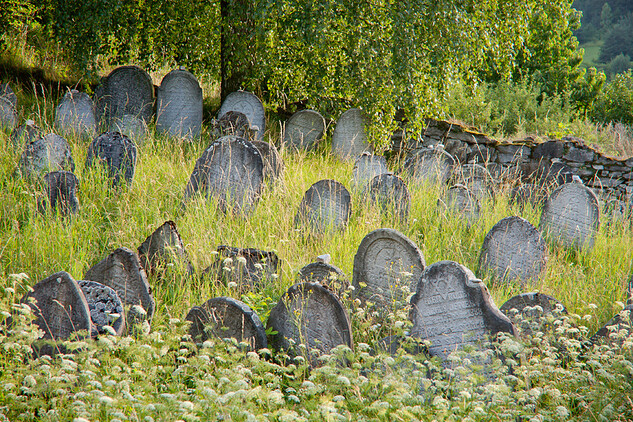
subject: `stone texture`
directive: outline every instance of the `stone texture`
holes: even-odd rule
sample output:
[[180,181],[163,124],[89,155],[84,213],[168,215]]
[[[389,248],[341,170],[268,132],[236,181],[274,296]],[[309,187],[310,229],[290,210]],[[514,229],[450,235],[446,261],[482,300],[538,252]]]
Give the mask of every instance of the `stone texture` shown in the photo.
[[151,274],[165,269],[166,265],[172,264],[183,267],[188,274],[193,274],[194,269],[189,259],[182,240],[174,222],[170,220],[164,223],[151,234],[145,240],[138,248],[138,253],[141,264],[147,274]]
[[111,132],[117,132],[133,141],[137,145],[142,145],[147,137],[147,124],[142,118],[129,114],[115,117],[113,120],[109,130]]
[[31,178],[36,178],[52,171],[56,171],[65,170],[73,172],[75,168],[70,147],[66,140],[60,136],[51,133],[26,145],[19,161],[19,168],[22,175]]
[[85,137],[91,139],[96,135],[96,121],[93,101],[87,94],[76,90],[70,90],[63,97],[56,109],[55,120],[55,127],[63,133],[73,136]]
[[97,334],[102,334],[106,333],[104,326],[111,326],[117,335],[123,335],[125,328],[125,318],[123,305],[117,293],[111,288],[100,283],[84,280],[80,280],[78,283],[87,301],[90,312],[90,317]]
[[45,198],[38,203],[38,209],[42,212],[46,212],[46,210],[58,210],[61,215],[67,215],[74,214],[78,211],[79,203],[76,195],[79,187],[79,183],[77,178],[72,172],[62,171],[57,171],[46,174],[43,179],[45,191]]
[[366,151],[371,151],[371,146],[368,144],[365,132],[365,125],[361,110],[356,108],[352,108],[343,113],[340,117],[337,123],[332,136],[332,151],[334,155],[342,159],[354,159]]
[[265,251],[253,248],[241,248],[224,245],[220,245],[217,249],[218,254],[215,262],[203,271],[203,276],[207,275],[211,275],[226,284],[230,282],[234,282],[239,286],[241,290],[247,290],[254,287],[260,288],[273,281],[277,275],[280,261],[277,255],[274,251]]
[[467,164],[456,167],[454,173],[454,182],[465,186],[480,200],[493,196],[496,184],[495,181],[488,170],[483,166],[476,164]]
[[633,319],[632,315],[633,311],[633,305],[628,305],[610,320],[593,335],[590,339],[591,343],[596,344],[608,344],[618,346],[622,346],[625,340],[630,337],[633,332]]
[[397,176],[392,173],[384,173],[373,178],[370,182],[367,188],[367,195],[371,203],[379,206],[382,214],[388,218],[394,218],[400,222],[406,222],[408,218],[411,201],[408,188],[405,182]]
[[309,149],[314,147],[323,136],[325,129],[325,120],[321,114],[314,110],[302,110],[293,114],[285,124],[283,143],[287,146],[299,149]]
[[10,138],[11,144],[14,148],[23,148],[25,145],[35,141],[43,136],[42,130],[36,125],[34,121],[29,119],[22,124],[14,128],[11,132]]
[[340,230],[346,227],[351,211],[351,196],[347,189],[340,183],[331,179],[326,179],[314,183],[306,192],[299,206],[294,222],[296,227],[305,227],[315,233],[324,233],[331,230]]
[[90,145],[88,149],[86,161],[86,167],[99,163],[105,164],[108,176],[111,180],[113,185],[118,185],[123,179],[131,185],[135,170],[137,151],[136,147],[130,139],[117,132],[107,132],[98,136]]
[[212,129],[212,139],[216,139],[225,136],[231,135],[251,141],[255,139],[256,132],[250,128],[250,123],[247,116],[243,113],[236,111],[229,111],[224,114],[216,121],[214,123]]
[[284,168],[284,164],[277,149],[273,144],[263,141],[253,140],[251,143],[255,146],[261,155],[263,163],[263,180],[269,183],[267,184],[272,187],[277,181],[283,177]]
[[9,84],[10,83],[0,83],[0,97],[5,98],[12,104],[15,109],[17,109],[18,104],[18,100],[16,95]]
[[247,117],[250,124],[250,128],[255,132],[255,140],[263,140],[265,128],[265,111],[260,99],[250,92],[242,91],[236,91],[228,95],[222,104],[217,118],[221,119],[223,115],[230,111],[235,111],[243,113]]
[[156,130],[174,137],[191,138],[197,138],[200,134],[202,124],[203,104],[203,96],[201,87],[193,74],[183,69],[178,69],[170,72],[164,77],[157,92],[157,107]]
[[353,175],[352,182],[352,189],[360,191],[365,188],[374,177],[389,172],[385,158],[382,156],[372,154],[368,152],[365,152],[356,159],[352,174]]
[[479,218],[480,207],[478,198],[464,185],[459,184],[453,186],[446,191],[444,198],[438,200],[438,204],[453,212],[460,214],[471,224]]
[[301,268],[297,276],[297,282],[307,282],[318,283],[326,287],[330,288],[334,291],[339,293],[345,290],[349,284],[343,271],[337,267],[331,264],[323,262],[313,262]]

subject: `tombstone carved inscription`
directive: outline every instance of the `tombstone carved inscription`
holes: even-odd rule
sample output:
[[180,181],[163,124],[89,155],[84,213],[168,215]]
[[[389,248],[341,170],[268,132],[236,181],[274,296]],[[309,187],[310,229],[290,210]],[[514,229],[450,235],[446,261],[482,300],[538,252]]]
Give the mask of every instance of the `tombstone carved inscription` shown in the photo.
[[11,143],[14,148],[21,147],[34,141],[42,137],[43,134],[40,128],[36,125],[34,121],[29,119],[22,124],[13,129],[10,136]]
[[539,331],[543,331],[543,317],[554,313],[559,314],[567,314],[567,310],[561,302],[551,296],[537,292],[525,293],[514,296],[504,303],[499,309],[503,313],[509,318],[518,330],[526,334],[530,334],[536,330],[532,330],[533,326]]
[[279,261],[277,254],[273,251],[265,251],[253,248],[240,248],[224,245],[220,245],[217,249],[218,254],[215,262],[203,271],[203,275],[214,275],[217,280],[221,280],[225,283],[234,282],[241,288],[258,286],[274,279],[278,271]]
[[302,110],[293,114],[285,124],[283,143],[287,146],[291,146],[298,149],[309,149],[315,146],[322,137],[325,131],[325,120],[321,114],[314,110]]
[[197,138],[200,134],[202,123],[203,101],[202,90],[195,76],[182,68],[170,72],[164,77],[157,92],[157,108],[156,127],[159,132],[167,133],[171,136],[187,138]]
[[455,164],[455,159],[447,152],[439,148],[424,148],[414,152],[405,162],[403,168],[403,174],[408,177],[415,183],[425,183],[433,185],[442,185],[446,184],[452,175]]
[[488,335],[493,335],[498,332],[507,332],[516,335],[515,328],[509,319],[501,313],[494,303],[486,287],[481,280],[476,279],[472,272],[465,267],[453,261],[441,261],[428,266],[420,277],[415,294],[411,300],[411,318],[413,325],[410,332],[413,337],[430,340],[429,352],[445,361],[449,354],[467,344],[476,344]]
[[356,108],[352,108],[343,113],[340,117],[337,123],[332,136],[332,151],[334,155],[342,159],[354,159],[366,151],[371,151],[371,146],[368,144],[365,132],[365,125],[364,118],[360,109]]
[[230,111],[237,111],[243,113],[247,117],[250,124],[250,128],[255,132],[255,140],[263,140],[265,128],[265,113],[263,105],[259,98],[250,92],[242,91],[236,91],[228,95],[222,104],[217,118],[221,118],[224,114]]
[[313,184],[306,192],[299,206],[294,222],[296,227],[305,227],[316,233],[324,233],[330,230],[335,230],[344,229],[347,224],[351,211],[351,197],[347,189],[340,183],[331,179],[324,179]]
[[284,168],[283,162],[276,147],[272,144],[264,141],[253,140],[251,143],[255,146],[261,155],[263,162],[263,176],[264,180],[268,181],[269,186],[272,186],[276,181],[282,177]]
[[77,178],[72,172],[61,171],[47,173],[43,179],[46,196],[38,205],[39,210],[45,213],[47,209],[53,211],[58,210],[61,215],[75,214],[77,212],[79,205],[76,194],[79,184]]
[[546,201],[542,210],[539,228],[547,237],[560,243],[564,246],[570,248],[590,250],[593,246],[600,223],[599,207],[597,198],[590,189],[579,183],[567,183],[554,190]]
[[251,142],[234,136],[224,136],[213,143],[203,153],[197,161],[185,191],[185,201],[199,192],[210,198],[215,198],[221,211],[226,213],[232,210],[246,214],[254,209],[259,198],[263,183],[263,161],[261,155]]
[[191,322],[189,333],[197,343],[202,343],[211,338],[233,338],[240,342],[244,342],[248,344],[247,350],[256,350],[267,347],[267,341],[265,329],[259,317],[251,308],[241,301],[227,297],[218,297],[210,299],[201,306],[193,308],[186,316],[186,320]]
[[313,262],[301,268],[297,276],[297,282],[309,282],[322,284],[336,292],[341,292],[345,290],[349,284],[343,271],[337,267],[331,264],[323,262]]
[[113,185],[117,185],[124,179],[130,185],[134,175],[136,161],[137,151],[136,147],[130,139],[117,132],[107,132],[98,136],[91,144],[88,149],[86,161],[86,168],[94,163],[104,163],[109,177]]
[[596,344],[605,344],[603,343],[622,346],[625,340],[633,334],[633,305],[628,305],[595,333],[590,339],[591,343]]
[[270,337],[270,343],[275,349],[288,351],[292,355],[299,355],[301,349],[295,346],[302,344],[306,345],[309,360],[314,364],[316,360],[314,358],[315,353],[327,353],[333,348],[339,345],[344,345],[353,348],[353,341],[349,316],[338,298],[329,290],[317,283],[300,283],[294,285],[284,293],[278,303],[271,311],[267,324],[267,329],[271,328],[278,333]]
[[512,216],[501,220],[489,231],[484,240],[481,249],[479,259],[479,272],[488,272],[497,280],[502,281],[519,280],[523,286],[530,280],[536,280],[545,268],[547,260],[547,244],[537,229],[528,221],[520,217]]
[[145,240],[138,248],[138,253],[141,264],[147,274],[154,273],[168,264],[182,265],[186,270],[188,274],[193,274],[194,269],[189,259],[181,237],[174,222],[170,220],[165,222],[150,235]]
[[93,326],[98,334],[105,334],[104,326],[111,326],[117,335],[122,335],[125,329],[125,318],[123,305],[117,293],[111,288],[100,283],[81,279],[78,283],[87,301]]
[[465,217],[470,224],[479,218],[480,206],[477,198],[466,186],[458,184],[453,186],[447,190],[443,199],[438,200],[438,205],[442,204],[448,209]]
[[147,125],[144,120],[136,116],[128,114],[114,118],[109,130],[111,132],[117,132],[133,141],[138,145],[142,145],[147,137]]
[[375,177],[389,172],[385,158],[382,156],[372,154],[368,152],[365,152],[356,159],[352,174],[353,174],[352,185],[353,189],[360,190],[364,188]]
[[392,309],[394,305],[405,300],[408,295],[415,289],[415,284],[426,265],[424,257],[416,245],[404,235],[396,230],[388,228],[381,228],[371,232],[361,241],[354,259],[353,279],[354,297],[360,298],[363,303],[371,302],[379,308],[386,310]]
[[19,162],[19,169],[23,176],[31,178],[40,177],[49,172],[62,170],[73,171],[75,167],[70,147],[66,140],[60,136],[51,133],[39,139],[26,145]]
[[397,176],[392,173],[384,173],[373,178],[370,182],[367,190],[369,198],[372,204],[377,204],[380,208],[383,214],[387,216],[393,217],[402,222],[407,221],[411,202],[409,191],[405,182]]
[[16,110],[14,106],[10,100],[6,97],[0,96],[0,128],[4,128],[13,129],[17,125],[18,119],[18,115]]
[[16,95],[9,84],[7,83],[0,83],[0,97],[6,98],[13,106],[13,107],[17,109],[18,104],[18,100]]
[[70,90],[63,97],[56,109],[55,122],[55,127],[64,133],[82,136],[92,139],[96,133],[96,122],[93,101],[87,94],[76,90]]

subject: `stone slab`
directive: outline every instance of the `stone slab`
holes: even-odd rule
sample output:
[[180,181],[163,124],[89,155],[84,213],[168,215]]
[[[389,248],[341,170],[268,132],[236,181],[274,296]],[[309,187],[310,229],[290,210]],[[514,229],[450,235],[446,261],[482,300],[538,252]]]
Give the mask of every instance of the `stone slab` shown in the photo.
[[228,95],[222,104],[217,118],[221,118],[224,114],[230,111],[237,111],[243,113],[249,119],[250,127],[255,133],[255,140],[263,140],[265,128],[265,111],[261,100],[252,93],[244,91],[236,91]]
[[170,220],[164,223],[151,234],[144,241],[138,248],[138,253],[141,264],[147,274],[151,274],[155,273],[170,263],[184,266],[188,274],[193,274],[194,269],[190,261],[181,237],[174,222]]
[[35,141],[43,136],[42,130],[36,125],[34,121],[29,119],[22,124],[14,128],[11,132],[10,139],[11,143],[14,148],[23,148],[25,145]]
[[431,185],[442,185],[446,184],[452,175],[455,164],[455,159],[447,152],[439,148],[425,148],[415,151],[405,162],[403,168],[402,175],[417,184],[424,183]]
[[370,182],[367,189],[367,194],[371,203],[379,206],[382,214],[387,217],[393,217],[401,222],[407,221],[411,202],[409,190],[405,182],[400,178],[392,173],[384,173],[373,178]]
[[[265,251],[254,248],[241,248],[224,245],[219,245],[217,249],[218,254],[215,262],[203,271],[203,275],[213,275],[217,281],[219,280],[226,284],[230,282],[235,282],[242,289],[246,289],[254,287],[262,287],[266,284],[274,280],[278,272],[280,261],[277,255],[274,251]],[[243,259],[244,263],[240,263]]]
[[[507,301],[499,308],[502,313],[506,315],[520,332],[528,335],[534,333],[533,325],[540,331],[547,327],[543,327],[543,319],[548,315],[555,313],[559,315],[568,313],[565,306],[559,301],[551,296],[537,292],[524,293],[514,296]],[[555,327],[548,327],[550,328],[555,329]]]
[[628,305],[610,320],[602,327],[589,339],[592,344],[608,344],[618,346],[622,346],[625,340],[633,334],[633,305]]
[[70,147],[66,140],[58,135],[51,133],[26,145],[19,161],[19,168],[22,175],[29,178],[38,178],[49,172],[64,170],[74,172],[75,166]]
[[203,93],[198,81],[193,74],[183,69],[177,69],[170,72],[164,77],[157,91],[157,105],[156,128],[159,132],[166,133],[173,137],[190,138],[197,138],[200,134],[202,125],[203,103]]
[[79,183],[77,177],[71,172],[61,171],[51,172],[46,174],[43,179],[45,191],[45,199],[38,204],[38,207],[41,212],[46,212],[46,210],[59,210],[60,215],[67,215],[74,214],[78,211],[79,203],[76,195],[79,187]]
[[211,130],[211,139],[217,139],[226,136],[231,135],[251,141],[255,139],[256,132],[250,128],[250,123],[247,116],[243,113],[236,111],[228,111],[215,121]]
[[325,131],[325,120],[321,114],[314,110],[302,110],[293,114],[285,124],[283,143],[287,146],[299,149],[310,149],[316,146],[322,138]]
[[253,140],[251,142],[257,149],[261,155],[263,163],[263,179],[268,182],[268,186],[272,186],[283,177],[284,168],[284,164],[275,145],[264,141]]
[[447,209],[455,213],[461,214],[466,219],[469,225],[471,224],[479,218],[480,207],[479,200],[465,185],[458,184],[449,188],[446,192],[443,199],[438,200],[438,205],[442,205]]
[[346,227],[351,211],[351,196],[349,192],[340,182],[330,179],[324,179],[313,184],[306,192],[299,206],[294,222],[296,227],[304,227],[315,233],[324,233],[331,230],[340,230]]
[[332,136],[332,151],[334,155],[342,159],[354,159],[366,151],[371,151],[371,146],[369,145],[365,131],[365,125],[364,118],[360,109],[356,108],[352,108],[343,113],[340,117],[337,123]]
[[63,97],[56,109],[55,118],[55,125],[56,129],[67,135],[85,137],[91,139],[96,135],[96,121],[93,101],[87,94],[76,90],[70,90]]
[[123,335],[125,328],[125,317],[123,305],[117,293],[113,289],[98,282],[83,280],[79,280],[78,283],[85,297],[89,307],[91,320],[97,334],[105,334],[104,326],[111,326],[117,335]]
[[356,159],[352,174],[352,189],[357,190],[363,190],[371,181],[375,177],[389,172],[385,158],[382,156],[370,154],[369,152],[365,152]]
[[124,180],[131,185],[134,174],[137,154],[137,149],[134,143],[127,137],[117,132],[105,132],[97,137],[90,145],[88,149],[86,161],[86,168],[97,163],[104,163],[109,177],[114,185],[118,185]]
[[483,166],[476,164],[466,164],[459,166],[455,166],[453,178],[456,183],[464,185],[480,200],[494,195],[496,184],[494,179],[488,170]]
[[323,262],[315,262],[308,264],[300,269],[296,278],[297,282],[307,282],[318,283],[333,290],[338,293],[342,292],[348,287],[349,283],[345,274],[341,269],[331,264]]

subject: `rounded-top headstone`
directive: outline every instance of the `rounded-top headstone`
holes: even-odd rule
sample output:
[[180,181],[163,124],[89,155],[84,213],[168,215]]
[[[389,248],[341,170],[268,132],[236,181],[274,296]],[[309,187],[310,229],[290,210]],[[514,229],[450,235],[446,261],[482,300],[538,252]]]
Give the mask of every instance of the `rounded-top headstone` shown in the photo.
[[313,184],[306,192],[299,206],[298,212],[295,217],[295,226],[300,227],[307,227],[315,233],[323,233],[329,230],[343,229],[347,224],[351,211],[351,196],[347,189],[341,183],[331,179],[324,179]]
[[343,113],[340,117],[336,125],[332,138],[332,152],[338,157],[344,159],[355,158],[366,151],[371,151],[371,147],[368,143],[365,131],[365,125],[364,118],[360,109],[356,108],[352,108]]
[[313,262],[300,269],[296,281],[318,283],[333,289],[335,291],[343,291],[348,285],[345,275],[341,269],[331,264],[323,262]]
[[46,194],[46,200],[39,204],[39,208],[43,213],[47,209],[54,210],[58,209],[61,215],[75,214],[78,211],[79,203],[76,195],[79,185],[77,178],[72,172],[61,171],[47,173],[43,178]]
[[424,182],[431,185],[446,184],[452,175],[455,163],[455,159],[447,152],[442,149],[436,148],[425,148],[417,151],[405,161],[403,169],[403,174],[414,182],[419,183]]
[[39,139],[26,145],[19,162],[20,173],[27,177],[39,177],[49,172],[62,170],[73,171],[75,167],[70,147],[66,140],[58,135],[50,133]]
[[34,141],[42,137],[43,135],[42,130],[36,125],[34,121],[29,119],[22,124],[13,129],[10,136],[11,144],[16,148],[21,147]]
[[295,347],[303,343],[307,348],[309,354],[313,351],[327,353],[333,348],[339,345],[353,346],[351,327],[349,316],[338,298],[329,290],[317,283],[300,283],[294,285],[284,293],[275,307],[271,310],[267,325],[267,330],[271,328],[278,333],[270,337],[270,343],[275,349],[287,351],[291,354],[298,354],[299,349]]
[[476,344],[487,336],[500,332],[507,332],[516,335],[515,328],[511,322],[495,305],[486,287],[481,280],[476,279],[472,272],[465,267],[453,261],[441,261],[428,266],[420,277],[415,294],[411,300],[411,317],[413,324],[409,335],[430,341],[429,353],[433,356],[437,356],[444,360],[449,354],[467,344]]
[[106,168],[108,172],[108,176],[112,181],[113,185],[118,185],[124,179],[129,185],[132,181],[135,170],[137,151],[135,144],[128,138],[118,132],[107,132],[98,136],[91,144],[88,149],[86,161],[86,167],[96,163],[102,162],[106,164]]
[[146,273],[150,274],[156,272],[161,265],[174,264],[183,264],[191,275],[194,271],[193,267],[190,262],[181,237],[174,222],[170,220],[165,222],[150,235],[145,240],[138,248],[138,253],[140,261]]
[[385,173],[377,176],[372,179],[369,184],[367,190],[368,195],[371,202],[380,206],[382,212],[389,216],[395,217],[400,221],[407,221],[411,202],[409,190],[405,182],[400,178],[392,173]]
[[0,83],[0,97],[6,98],[6,99],[10,101],[13,106],[13,107],[17,109],[18,104],[18,100],[16,95],[9,84],[10,83]]
[[185,200],[200,192],[208,198],[215,198],[221,211],[226,213],[232,210],[247,214],[256,206],[263,184],[263,176],[264,166],[262,156],[252,143],[244,139],[233,136],[224,136],[213,143],[203,153],[196,163],[185,191]]
[[265,111],[261,100],[252,93],[244,91],[236,91],[227,96],[221,106],[218,116],[219,120],[225,114],[230,111],[235,111],[243,113],[248,119],[250,124],[250,128],[256,132],[255,139],[258,140],[263,140],[265,128]]
[[415,285],[426,265],[424,257],[416,245],[403,234],[396,230],[388,228],[381,228],[371,232],[361,241],[354,259],[353,279],[354,295],[360,298],[363,303],[370,302],[386,310],[392,310],[395,303],[404,301],[409,294],[414,291]]
[[352,174],[353,174],[352,184],[353,188],[359,190],[365,187],[376,176],[389,172],[385,158],[382,156],[376,155],[366,152],[358,157],[355,163]]
[[188,313],[186,320],[192,322],[189,333],[196,342],[201,343],[212,337],[225,338],[233,338],[240,342],[247,342],[250,350],[256,350],[267,347],[267,341],[265,329],[258,315],[243,302],[229,297],[219,297],[210,299],[199,307],[195,307]]
[[10,100],[6,97],[0,96],[0,128],[4,128],[13,129],[17,125],[18,119],[18,115],[16,110],[14,106]]
[[263,171],[263,178],[268,181],[269,185],[272,186],[276,181],[282,177],[284,169],[284,165],[277,149],[274,144],[263,141],[252,140],[251,142],[257,149],[260,153],[264,164]]
[[546,266],[547,258],[547,245],[540,233],[530,222],[520,217],[512,216],[501,220],[489,231],[484,240],[481,249],[479,259],[479,272],[490,272],[498,280],[502,281],[519,280],[523,285],[530,280],[537,279]]
[[507,301],[499,308],[515,325],[521,331],[526,334],[532,333],[531,324],[540,325],[543,317],[556,312],[563,314],[567,314],[567,310],[561,302],[551,296],[537,292],[525,293],[514,296]]
[[291,146],[300,149],[309,149],[315,146],[323,136],[325,129],[325,120],[321,114],[314,110],[302,110],[293,114],[287,122],[286,121],[283,141],[286,146]]
[[202,125],[203,103],[202,90],[196,77],[186,70],[177,69],[170,72],[164,77],[157,92],[157,108],[156,127],[159,132],[163,132],[175,137],[194,138],[199,137]]
[[97,282],[85,280],[79,280],[78,283],[85,297],[89,307],[92,322],[98,334],[105,333],[104,326],[111,326],[117,335],[122,335],[125,329],[125,318],[123,305],[116,291],[109,287]]
[[567,183],[554,190],[546,201],[542,210],[539,228],[547,237],[559,242],[566,247],[570,248],[590,250],[593,246],[600,223],[599,206],[596,196],[590,189],[579,183]]
[[469,224],[475,221],[479,216],[480,207],[479,202],[475,194],[472,193],[465,185],[457,184],[447,190],[443,199],[438,200],[438,205],[443,204],[445,207],[453,212],[460,214],[466,218]]
[[56,109],[55,122],[55,127],[64,133],[92,138],[96,135],[96,122],[93,101],[87,94],[76,90],[71,90],[65,94]]

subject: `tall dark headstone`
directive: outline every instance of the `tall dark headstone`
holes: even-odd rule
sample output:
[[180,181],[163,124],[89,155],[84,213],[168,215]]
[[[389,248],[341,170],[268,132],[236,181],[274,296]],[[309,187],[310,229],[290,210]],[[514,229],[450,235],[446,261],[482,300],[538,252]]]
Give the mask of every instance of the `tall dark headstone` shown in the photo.
[[384,173],[373,178],[368,185],[367,192],[369,198],[372,203],[378,205],[384,215],[393,217],[402,222],[407,221],[411,202],[409,190],[405,182],[397,176],[392,173]]
[[46,174],[43,179],[46,197],[38,204],[38,208],[43,212],[47,210],[59,210],[60,215],[65,215],[74,214],[78,211],[79,203],[76,195],[79,185],[77,178],[72,172],[62,171],[57,171]]
[[55,127],[63,133],[76,136],[83,136],[92,139],[96,133],[96,122],[93,101],[87,94],[76,90],[70,90],[63,97],[56,109],[55,122]]
[[187,138],[197,138],[200,134],[202,123],[203,101],[202,90],[195,76],[182,68],[168,73],[163,79],[157,93],[157,106],[156,127],[159,132],[167,133],[171,136]]
[[426,183],[432,185],[442,185],[446,184],[452,175],[455,164],[455,159],[448,153],[442,149],[436,148],[426,148],[416,151],[404,162],[403,175],[409,178],[413,183]]
[[91,320],[95,329],[98,334],[105,334],[104,326],[111,326],[117,335],[122,335],[125,329],[125,317],[123,305],[118,295],[113,289],[98,282],[84,280],[80,280],[78,283],[85,297],[89,307]]
[[186,269],[188,274],[192,274],[194,270],[186,251],[181,237],[174,222],[170,220],[165,222],[150,235],[145,240],[138,248],[138,253],[140,261],[146,273],[150,274],[155,272],[160,268],[170,263],[175,264],[182,264]]
[[292,115],[285,125],[284,136],[283,141],[286,146],[290,146],[299,149],[309,149],[314,147],[323,136],[325,129],[325,120],[321,114],[314,110],[301,110]]
[[211,130],[211,138],[215,139],[230,135],[245,139],[246,140],[251,141],[255,139],[256,132],[251,127],[248,118],[244,113],[236,111],[228,111],[215,121]]
[[26,145],[19,162],[19,168],[22,175],[26,177],[33,178],[40,177],[49,172],[54,171],[66,170],[73,172],[75,167],[70,147],[66,140],[60,136],[51,133],[39,139]]
[[343,113],[340,117],[336,125],[332,138],[332,151],[334,155],[342,159],[354,159],[366,151],[371,151],[371,147],[368,143],[365,131],[365,122],[361,110],[357,108],[352,108]]
[[306,227],[315,233],[323,233],[329,230],[336,230],[345,228],[351,212],[351,197],[347,189],[340,183],[331,179],[326,179],[314,183],[306,192],[299,206],[294,222],[296,227]]
[[133,142],[128,138],[117,132],[107,132],[98,136],[89,146],[86,161],[86,168],[94,163],[105,163],[109,178],[112,180],[112,185],[117,185],[124,179],[129,184],[131,184],[134,174],[136,162],[137,150]]
[[263,140],[265,128],[265,113],[263,105],[260,99],[253,94],[245,91],[236,91],[227,96],[221,106],[218,116],[219,120],[225,114],[230,111],[235,111],[243,113],[249,119],[250,127],[255,133],[255,140]]

